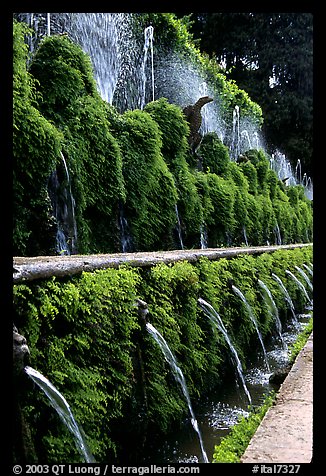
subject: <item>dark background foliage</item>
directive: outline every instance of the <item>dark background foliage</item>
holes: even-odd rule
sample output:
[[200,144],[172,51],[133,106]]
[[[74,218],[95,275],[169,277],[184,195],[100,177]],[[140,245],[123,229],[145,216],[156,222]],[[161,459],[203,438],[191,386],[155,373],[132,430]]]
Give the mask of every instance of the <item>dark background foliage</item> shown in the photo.
[[300,158],[307,174],[312,176],[313,122],[313,13],[225,13],[193,13],[187,18],[190,31],[198,42],[200,49],[218,62],[223,64],[228,79],[234,79],[239,87],[245,90],[262,108],[264,120],[263,130],[269,146],[273,145],[283,152],[294,166]]

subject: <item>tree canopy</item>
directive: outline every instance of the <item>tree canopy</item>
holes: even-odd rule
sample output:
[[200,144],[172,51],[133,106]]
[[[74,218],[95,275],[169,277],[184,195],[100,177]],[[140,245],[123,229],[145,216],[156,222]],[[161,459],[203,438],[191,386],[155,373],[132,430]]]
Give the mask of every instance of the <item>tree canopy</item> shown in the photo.
[[194,13],[185,18],[194,38],[200,45],[200,49],[216,60],[224,69],[227,77],[236,81],[239,87],[245,90],[253,100],[260,104],[263,110],[264,122],[263,130],[267,144],[273,153],[273,147],[284,153],[293,165],[300,159],[304,169],[308,174],[312,175],[312,150],[313,68],[313,15],[309,13],[244,13]]

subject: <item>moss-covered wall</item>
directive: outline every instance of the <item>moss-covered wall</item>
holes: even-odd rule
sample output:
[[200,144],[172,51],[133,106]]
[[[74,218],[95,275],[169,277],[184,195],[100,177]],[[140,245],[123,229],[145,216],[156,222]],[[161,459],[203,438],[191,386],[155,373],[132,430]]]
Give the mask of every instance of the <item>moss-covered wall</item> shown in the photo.
[[[100,98],[96,88],[89,57],[65,35],[53,35],[42,40],[27,71],[26,61],[28,52],[24,39],[27,27],[22,23],[14,23],[14,140],[13,144],[14,212],[13,250],[15,255],[37,255],[56,254],[56,234],[58,226],[53,199],[50,189],[50,178],[56,170],[64,205],[74,203],[77,234],[77,247],[71,251],[84,254],[122,251],[122,220],[128,224],[129,251],[171,249],[181,246],[176,233],[176,205],[178,210],[183,241],[186,248],[199,248],[202,231],[207,231],[208,246],[277,243],[279,229],[283,244],[297,242],[308,242],[312,240],[312,204],[298,187],[286,187],[269,168],[269,158],[261,151],[250,151],[237,163],[230,161],[229,152],[214,133],[205,136],[198,152],[202,160],[203,170],[198,171],[187,141],[189,129],[181,108],[161,98],[146,105],[144,110],[127,111],[122,114]],[[202,58],[202,68],[220,84],[219,94],[228,100],[226,110],[231,110],[235,103],[253,117],[258,117],[258,107],[233,84],[229,84],[211,69],[210,63]],[[170,30],[172,44],[180,49],[184,48],[194,61],[198,60],[198,52],[191,46],[183,26],[168,14],[152,15],[164,38]],[[61,153],[64,157],[69,171],[70,183],[68,181]],[[66,234],[67,244],[75,238],[69,230]]]
[[[184,374],[193,403],[212,391],[218,392],[224,377],[233,373],[226,344],[220,334],[213,331],[209,321],[197,304],[198,297],[202,297],[213,305],[222,318],[244,366],[251,353],[259,349],[256,332],[244,307],[230,287],[231,282],[243,292],[252,308],[264,339],[276,332],[275,324],[265,304],[257,279],[261,279],[269,288],[277,305],[282,321],[292,318],[278,284],[271,274],[275,273],[282,279],[298,311],[304,308],[306,298],[285,270],[289,269],[307,286],[295,267],[312,262],[312,246],[261,254],[257,256],[244,256],[212,262],[204,259],[194,265],[184,261],[172,265],[160,264],[151,268],[130,268],[108,269],[60,279],[55,278],[14,285],[14,322],[20,333],[26,337],[31,352],[30,365],[47,377],[67,399],[76,418],[86,434],[90,448],[97,462],[136,461],[146,440],[173,429],[187,416],[187,404],[158,346],[146,330],[135,305],[137,297],[148,303],[148,319],[163,335],[175,356]],[[28,463],[33,459],[38,462],[79,461],[80,457],[69,434],[41,392],[26,375],[21,378],[23,383],[20,396],[20,402],[26,426],[30,430],[36,453],[27,455]],[[18,462],[25,458],[16,440],[14,459]]]

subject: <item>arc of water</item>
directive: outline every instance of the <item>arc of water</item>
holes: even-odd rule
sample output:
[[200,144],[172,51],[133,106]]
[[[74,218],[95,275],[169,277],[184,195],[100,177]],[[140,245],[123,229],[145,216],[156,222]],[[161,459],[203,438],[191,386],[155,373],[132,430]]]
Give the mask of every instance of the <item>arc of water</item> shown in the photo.
[[304,286],[300,280],[289,270],[284,271],[291,277],[302,291],[304,295],[309,303],[310,304],[311,304],[311,300]]
[[156,328],[151,324],[147,322],[146,327],[147,331],[149,332],[160,347],[163,353],[165,359],[169,364],[174,376],[176,380],[180,385],[185,398],[187,402],[189,411],[191,416],[191,421],[192,425],[198,436],[203,459],[205,463],[209,463],[206,453],[204,449],[202,438],[196,418],[193,411],[187,387],[185,379],[182,371],[178,365],[176,360],[164,338]]
[[244,379],[242,366],[236,350],[233,345],[228,334],[228,333],[220,316],[214,308],[213,306],[203,299],[199,297],[198,303],[201,308],[210,320],[214,327],[222,333],[224,338],[228,345],[234,360],[236,370],[250,405],[252,400]]
[[63,151],[60,151],[60,155],[63,162],[67,180],[69,193],[72,222],[73,228],[73,235],[71,238],[71,250],[74,251],[76,247],[77,239],[77,225],[75,215],[75,201],[72,193],[70,176],[67,164],[64,156],[62,152]]
[[243,294],[236,286],[232,285],[232,289],[237,296],[243,301],[248,312],[248,314],[252,322],[253,323],[262,348],[266,367],[268,372],[270,372],[270,367],[268,361],[265,347],[263,341],[262,336],[260,331],[256,320],[253,314],[251,307]]
[[294,321],[298,322],[297,321],[297,319],[293,302],[284,284],[280,278],[279,276],[278,276],[274,273],[272,273],[272,276],[276,281],[279,285],[284,295],[285,299],[288,304],[293,316]]
[[301,162],[299,158],[297,161],[297,164],[295,170],[295,175],[297,182],[297,183],[301,184],[302,180],[302,175]]
[[47,36],[50,36],[51,34],[50,16],[50,13],[47,13]]
[[177,204],[175,204],[175,210],[177,222],[177,231],[181,248],[183,251],[184,247],[182,236],[182,233],[180,217],[179,215],[178,208]]
[[74,436],[76,446],[79,451],[84,457],[87,463],[94,463],[95,461],[93,456],[89,450],[85,441],[81,433],[81,431],[76,421],[66,400],[63,396],[50,381],[39,372],[31,367],[27,366],[24,369],[27,374],[42,390],[48,398],[51,405],[57,412],[60,418]]
[[308,276],[307,275],[299,266],[295,265],[295,269],[299,272],[306,282],[311,291],[313,291],[313,286]]
[[[284,350],[286,351],[288,350],[287,345],[282,335],[282,325],[279,316],[278,310],[270,290],[268,287],[262,280],[258,279],[258,282],[261,287],[265,292],[266,294],[263,296],[267,295],[272,308],[273,309],[272,316],[274,316],[277,330],[280,339]],[[269,310],[268,302],[267,306]]]

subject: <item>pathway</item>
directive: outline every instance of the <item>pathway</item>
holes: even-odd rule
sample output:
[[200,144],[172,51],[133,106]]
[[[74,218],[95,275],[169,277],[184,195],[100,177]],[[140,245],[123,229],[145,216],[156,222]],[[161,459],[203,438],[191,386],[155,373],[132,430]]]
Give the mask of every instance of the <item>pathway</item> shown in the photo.
[[309,463],[312,459],[313,440],[312,436],[313,418],[313,334],[311,334],[306,344],[297,357],[290,372],[281,386],[275,404],[269,409],[253,437],[250,443],[241,459],[242,463]]

